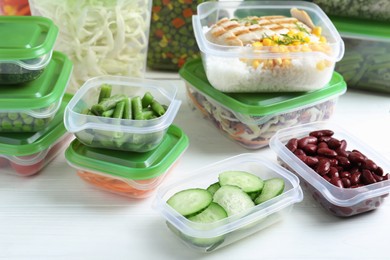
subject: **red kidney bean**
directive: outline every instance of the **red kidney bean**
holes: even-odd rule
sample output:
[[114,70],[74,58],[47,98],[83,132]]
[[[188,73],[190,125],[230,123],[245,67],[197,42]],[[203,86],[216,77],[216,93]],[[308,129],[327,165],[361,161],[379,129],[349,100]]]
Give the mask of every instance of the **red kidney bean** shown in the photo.
[[327,157],[331,157],[332,158],[337,156],[337,153],[335,151],[328,148],[321,148],[317,150],[318,155]]
[[330,182],[331,178],[329,176],[325,175],[323,176],[322,176],[326,181]]
[[346,139],[345,141],[344,139],[340,141],[340,147],[337,149],[346,150],[347,146],[347,144]]
[[343,183],[339,177],[333,177],[332,179],[331,177],[330,183],[331,183],[336,186],[342,188],[344,188]]
[[287,142],[286,147],[292,152],[293,152],[297,149],[298,145],[298,140],[297,138],[293,138],[291,139]]
[[293,153],[297,156],[302,155],[306,155],[306,153],[301,149],[296,149]]
[[316,172],[323,176],[324,175],[325,175],[329,172],[331,165],[329,161],[329,160],[324,159],[320,159],[316,167]]
[[381,167],[377,167],[377,168],[374,172],[376,175],[383,176],[384,172],[382,168]]
[[340,147],[341,146],[341,142],[339,140],[335,138],[331,138],[327,143],[329,148],[334,149],[336,149]]
[[338,160],[338,165],[339,165],[344,168],[347,169],[351,166],[351,164],[347,157],[337,156],[336,155],[337,162]]
[[304,163],[310,167],[315,167],[318,163],[319,162],[318,158],[310,156],[306,156],[302,159],[301,159]]
[[354,152],[354,151],[349,154],[348,158],[350,162],[356,164],[360,164],[364,162],[365,160],[364,156],[358,152]]
[[341,178],[341,180],[343,184],[344,187],[347,188],[351,187],[351,182],[349,178],[345,177]]
[[371,184],[376,182],[376,181],[371,172],[372,171],[366,170],[368,169],[363,169],[362,173],[362,177],[363,183],[367,184]]
[[335,150],[338,155],[344,157],[348,157],[349,153],[349,152],[343,149],[339,148],[338,148]]
[[308,136],[304,137],[298,140],[298,148],[304,149],[302,148],[306,147],[309,144],[316,144],[318,139],[316,137],[312,136]]
[[346,178],[350,179],[352,175],[351,174],[351,173],[347,171],[344,171],[340,173],[340,177],[342,178]]
[[306,154],[315,154],[317,150],[317,145],[315,144],[309,144],[305,145],[302,149],[305,153],[306,151]]
[[389,180],[390,176],[390,175],[388,172],[387,174],[383,176],[383,180]]
[[356,172],[352,174],[350,180],[352,185],[356,185],[360,183],[361,173],[362,172]]
[[318,142],[328,142],[331,138],[331,136],[322,136],[318,138]]
[[331,130],[325,129],[327,130],[319,130],[313,131],[309,133],[310,136],[314,136],[318,138],[319,137],[327,136],[331,136],[335,133]]
[[367,159],[363,162],[362,167],[365,169],[367,169],[371,171],[375,171],[378,167],[372,160],[368,159]]
[[317,146],[318,148],[319,149],[324,148],[328,148],[328,146],[326,142],[319,142]]
[[383,180],[383,176],[375,175],[377,174],[373,174],[371,175],[375,178],[376,182],[384,181]]
[[336,177],[340,177],[337,168],[333,167],[330,167],[330,169],[327,175],[331,178]]
[[353,149],[352,152],[355,152],[361,154],[366,160],[367,157],[361,152],[359,150]]
[[348,171],[352,174],[358,172],[359,172],[359,168],[358,167],[354,167],[352,168]]

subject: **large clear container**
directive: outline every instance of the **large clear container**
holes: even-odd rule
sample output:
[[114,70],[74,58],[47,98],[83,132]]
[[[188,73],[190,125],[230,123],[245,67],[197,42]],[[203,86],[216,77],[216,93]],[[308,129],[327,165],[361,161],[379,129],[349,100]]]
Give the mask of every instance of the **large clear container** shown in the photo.
[[[176,85],[168,82],[116,76],[100,76],[88,80],[74,96],[66,108],[64,120],[66,128],[76,136],[83,144],[93,147],[138,152],[144,152],[152,150],[158,146],[162,140],[168,128],[172,123],[178,111],[181,104],[180,100],[176,99],[177,89]],[[142,97],[148,92],[161,104],[167,106],[166,113],[157,118],[151,119],[130,119],[114,118],[92,115],[86,112],[94,105],[98,103],[98,99],[101,88],[103,84],[108,84],[112,87],[112,91],[111,95],[121,94],[133,98],[137,96]]]
[[[341,59],[344,53],[343,41],[330,20],[318,6],[307,2],[283,2],[273,1],[235,2],[209,2],[198,5],[198,14],[193,16],[193,24],[195,36],[202,55],[202,59],[208,79],[213,87],[223,92],[278,92],[309,91],[319,89],[326,85],[331,79],[335,63]],[[252,17],[275,16],[279,15],[291,18],[290,11],[293,7],[306,12],[316,27],[311,29],[298,21],[287,25],[282,21],[277,21],[273,18],[269,21],[282,29],[269,30],[269,26],[257,21]],[[222,23],[218,30],[212,30],[214,25],[222,18],[226,18],[231,21]],[[236,23],[241,25],[232,30],[225,29],[238,25]],[[252,24],[254,28],[242,25],[243,23]]]
[[50,62],[54,46],[58,33],[58,28],[51,20],[43,17],[19,16],[0,16],[0,34],[2,37],[0,43],[0,89],[4,85],[6,86],[28,82],[37,78],[42,74],[46,67]]
[[[153,203],[153,208],[161,214],[168,227],[172,232],[182,243],[195,250],[204,253],[214,251],[251,235],[273,224],[286,218],[293,208],[293,205],[303,200],[303,195],[298,178],[292,173],[280,166],[263,159],[253,154],[242,154],[215,163],[201,168],[194,171],[186,178],[160,187]],[[232,171],[245,171],[255,175],[264,180],[272,178],[279,178],[283,179],[285,184],[284,191],[279,195],[263,203],[257,205],[248,210],[246,214],[239,214],[211,223],[199,223],[191,221],[186,218],[169,206],[166,202],[172,195],[180,191],[192,188],[198,188],[205,189],[210,185],[218,181],[218,177],[221,172]]]
[[29,0],[32,15],[48,17],[54,21],[59,27],[59,35],[54,49],[64,52],[73,61],[75,68],[69,85],[68,92],[73,93],[89,78],[102,75],[117,75],[137,77],[143,77],[145,72],[149,30],[150,25],[152,0],[129,0],[75,1]]
[[390,26],[384,22],[365,21],[345,18],[333,17],[332,20],[343,38],[346,47],[344,56],[342,60],[336,64],[335,70],[342,74],[348,86],[352,89],[358,89],[368,91],[373,91],[385,93],[390,93]]
[[72,97],[66,93],[63,98],[58,111],[53,119],[45,129],[34,133],[2,133],[0,136],[0,169],[5,172],[10,172],[17,175],[26,176],[37,174],[61,152],[65,149],[73,138],[72,134],[67,132],[63,123],[63,118],[65,107]]
[[54,51],[51,59],[49,63],[46,67],[42,75],[35,80],[17,85],[5,85],[0,87],[0,133],[11,132],[36,132],[41,130],[48,126],[61,106],[61,101],[65,93],[73,67],[71,61],[62,53]]
[[172,125],[169,129],[160,146],[153,150],[145,153],[135,153],[93,148],[85,146],[77,140],[74,140],[65,152],[65,156],[67,161],[76,171],[79,177],[87,183],[96,188],[128,197],[138,199],[145,198],[151,196],[155,190],[170,173],[188,146],[188,138],[180,128]]
[[181,77],[185,80],[187,91],[187,99],[190,106],[195,110],[199,111],[205,119],[212,123],[221,133],[230,139],[248,149],[258,149],[267,146],[271,137],[280,129],[295,125],[318,121],[327,120],[332,116],[335,110],[339,96],[345,93],[346,89],[346,85],[343,79],[338,73],[334,73],[330,83],[318,90],[310,92],[292,93],[223,93],[213,88],[207,80],[202,64],[201,60],[194,60],[187,63],[180,71]]
[[340,126],[329,122],[317,122],[284,129],[279,131],[271,138],[270,145],[271,149],[276,153],[282,165],[296,173],[301,178],[303,186],[316,201],[326,210],[332,214],[341,217],[348,217],[374,210],[381,206],[385,198],[389,195],[390,189],[390,181],[389,179],[354,188],[347,188],[335,186],[302,161],[292,152],[286,146],[287,142],[292,138],[301,138],[308,135],[310,132],[319,130],[328,129],[334,132],[333,137],[339,140],[345,140],[347,143],[346,151],[358,151],[374,162],[377,166],[382,168],[383,174],[390,173],[390,162],[364,142]]

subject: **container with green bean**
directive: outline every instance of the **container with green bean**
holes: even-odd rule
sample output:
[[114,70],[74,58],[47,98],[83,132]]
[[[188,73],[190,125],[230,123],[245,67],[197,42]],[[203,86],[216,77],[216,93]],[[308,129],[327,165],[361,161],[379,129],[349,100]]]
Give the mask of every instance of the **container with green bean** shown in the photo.
[[91,147],[138,152],[146,152],[156,148],[160,144],[164,137],[168,128],[172,123],[180,107],[181,101],[176,99],[177,86],[166,82],[119,76],[100,76],[88,80],[76,93],[66,108],[64,119],[65,125],[68,131],[74,133],[77,139],[84,144]]

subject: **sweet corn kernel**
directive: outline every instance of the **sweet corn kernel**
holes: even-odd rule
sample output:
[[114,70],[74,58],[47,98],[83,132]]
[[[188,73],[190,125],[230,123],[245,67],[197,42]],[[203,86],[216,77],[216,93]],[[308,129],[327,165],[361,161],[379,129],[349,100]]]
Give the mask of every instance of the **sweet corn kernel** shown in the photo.
[[256,68],[258,67],[260,63],[259,60],[253,60],[252,65],[254,69],[258,69]]
[[272,40],[267,38],[263,39],[263,42],[262,42],[264,46],[271,46],[272,44]]
[[318,26],[314,27],[312,30],[312,34],[316,35],[316,36],[320,37],[322,33],[322,28]]
[[305,45],[303,45],[301,49],[302,52],[310,52],[311,50],[311,48],[309,46]]
[[296,35],[298,36],[296,37],[303,38],[306,36],[305,33],[300,31],[300,33],[299,31]]
[[310,37],[307,37],[307,36],[303,38],[303,40],[305,43],[309,43],[310,41]]
[[325,37],[323,36],[321,36],[319,40],[320,40],[321,43],[326,43],[327,41]]
[[323,61],[321,61],[317,63],[316,66],[317,70],[320,70],[321,71],[325,69],[326,67],[325,62]]
[[251,45],[254,47],[261,47],[264,45],[260,42],[255,42]]

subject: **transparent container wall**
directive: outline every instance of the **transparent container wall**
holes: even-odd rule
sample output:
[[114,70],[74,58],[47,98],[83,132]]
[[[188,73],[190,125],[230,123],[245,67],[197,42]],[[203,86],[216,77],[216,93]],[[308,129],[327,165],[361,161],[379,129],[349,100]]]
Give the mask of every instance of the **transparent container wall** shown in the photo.
[[30,0],[31,14],[51,18],[59,28],[60,33],[54,49],[64,52],[74,62],[74,68],[69,87],[68,92],[73,93],[82,86],[85,81],[94,76],[107,75],[117,75],[139,77],[143,77],[146,67],[146,60],[151,12],[151,0],[123,0],[101,1],[63,1],[41,0]]

